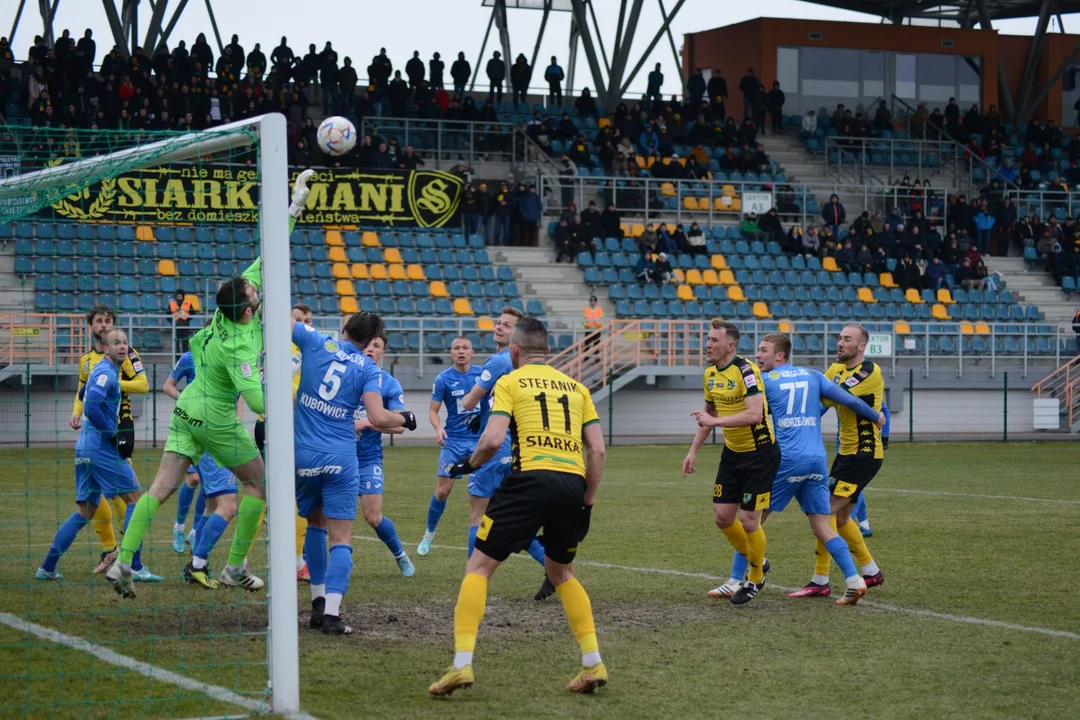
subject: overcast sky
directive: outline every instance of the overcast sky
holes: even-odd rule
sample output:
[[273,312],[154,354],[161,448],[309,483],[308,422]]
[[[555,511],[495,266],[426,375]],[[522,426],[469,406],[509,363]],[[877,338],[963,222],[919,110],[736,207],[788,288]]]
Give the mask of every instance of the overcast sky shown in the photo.
[[[310,42],[321,48],[329,39],[341,57],[351,56],[362,76],[371,58],[384,46],[398,70],[418,50],[425,61],[437,50],[447,62],[447,82],[450,61],[462,50],[474,68],[491,12],[477,0],[355,0],[333,3],[290,0],[213,0],[213,9],[225,45],[235,31],[247,52],[259,41],[268,57],[284,33],[295,53],[304,54]],[[758,16],[879,22],[878,18],[793,0],[761,0],[752,3],[733,0],[687,0],[673,24],[676,47],[681,49],[683,35],[752,19]],[[57,37],[67,27],[76,38],[91,27],[98,44],[98,60],[114,43],[100,0],[61,0],[54,25]],[[510,10],[508,14],[512,54],[532,55],[542,13],[530,10]],[[199,32],[205,32],[217,58],[217,50],[204,1],[189,2],[170,39],[170,47],[183,38],[190,44]],[[566,69],[570,13],[552,13],[537,62],[543,68],[553,53]],[[643,92],[647,70],[657,61],[664,65],[666,93],[679,92],[670,43],[665,37],[659,42],[630,90]],[[662,20],[656,0],[646,0],[631,52],[631,68],[644,51]],[[24,59],[34,35],[43,30],[37,2],[27,2],[13,45],[17,59]],[[619,4],[618,0],[592,0],[608,53],[612,48]],[[1034,34],[1035,19],[1003,21],[995,25],[1008,34]],[[0,33],[8,35],[19,0],[0,0]],[[593,84],[583,52],[579,52],[576,88]],[[1080,15],[1065,15],[1065,29],[1080,33]],[[141,37],[151,13],[148,1],[140,4]],[[485,57],[497,48],[497,34],[494,30]],[[667,0],[665,7],[669,12],[677,0]],[[169,13],[179,2],[170,0]],[[533,84],[537,86],[540,73],[535,73]]]

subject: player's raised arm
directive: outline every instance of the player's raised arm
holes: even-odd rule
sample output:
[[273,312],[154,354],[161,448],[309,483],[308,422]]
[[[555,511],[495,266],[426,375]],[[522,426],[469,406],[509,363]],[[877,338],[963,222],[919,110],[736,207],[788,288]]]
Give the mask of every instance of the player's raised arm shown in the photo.
[[493,457],[502,445],[510,424],[510,417],[500,413],[491,413],[484,431],[478,440],[476,449],[469,459],[470,469],[461,474],[467,474],[474,469],[478,468]]
[[177,385],[176,379],[170,374],[167,378],[163,387],[162,392],[174,400],[179,398],[181,393]]
[[880,429],[885,423],[885,417],[883,413],[879,413],[866,403],[857,397],[849,393],[840,386],[830,381],[820,371],[814,371],[813,375],[819,384],[820,395],[833,403],[844,406],[861,416],[878,424]]
[[488,390],[480,384],[480,379],[461,401],[462,406],[466,411],[470,411],[476,408],[479,403],[487,394]]
[[135,377],[129,380],[123,378],[122,373],[119,383],[121,392],[129,395],[136,394],[145,394],[149,392],[149,382],[139,356],[134,350],[129,350],[128,358],[136,374]]

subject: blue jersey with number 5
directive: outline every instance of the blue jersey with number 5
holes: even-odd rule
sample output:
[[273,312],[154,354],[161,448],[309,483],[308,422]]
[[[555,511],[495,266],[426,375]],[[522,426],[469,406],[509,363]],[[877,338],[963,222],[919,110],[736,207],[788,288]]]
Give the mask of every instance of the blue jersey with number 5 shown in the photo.
[[349,342],[324,335],[301,323],[296,323],[291,338],[302,354],[302,365],[294,409],[294,423],[295,443],[297,448],[338,453],[354,453],[356,440],[354,418],[356,410],[361,406],[364,392],[382,392],[382,373],[379,367]]
[[820,428],[821,398],[825,397],[846,406],[865,417],[876,420],[878,414],[868,405],[830,381],[819,371],[791,365],[782,365],[763,373],[766,396],[778,442],[780,446],[785,464],[803,462],[826,461],[826,453]]

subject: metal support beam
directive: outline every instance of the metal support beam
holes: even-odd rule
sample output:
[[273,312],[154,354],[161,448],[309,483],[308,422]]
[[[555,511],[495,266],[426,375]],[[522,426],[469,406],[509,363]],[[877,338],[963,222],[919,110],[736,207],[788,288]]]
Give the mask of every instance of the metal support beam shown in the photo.
[[503,83],[504,86],[509,84],[510,70],[513,60],[511,53],[510,39],[508,25],[506,2],[505,0],[495,0],[494,15],[495,25],[498,30],[499,34],[500,45],[503,57],[505,77]]
[[[633,0],[624,30],[617,43],[618,51],[613,59],[611,71],[608,81],[608,89],[607,98],[603,105],[609,110],[613,110],[622,99],[621,82],[629,57],[630,51],[644,0]],[[620,10],[620,20],[623,15]],[[622,5],[625,7],[625,0]]]
[[138,45],[138,7],[140,0],[124,0],[121,16],[125,37],[130,44],[130,52],[133,54]]
[[670,27],[670,18],[667,16],[663,0],[658,0],[661,15],[666,33],[669,40],[677,73],[680,81],[680,89],[685,93],[686,77],[683,72],[682,58],[677,49]]
[[1080,44],[1077,44],[1068,54],[1048,81],[1029,104],[1029,107],[1033,109],[1039,105],[1056,85],[1068,67],[1075,62],[1074,58],[1080,53]]
[[211,0],[205,0],[205,3],[213,32],[219,49],[219,56],[224,54],[224,47],[213,10]]
[[1034,79],[1051,14],[1051,0],[1041,0],[1036,30],[1031,43],[1023,75],[1018,91],[1017,103],[1018,107],[1018,118],[1021,122],[1026,121],[1029,112],[1028,103],[1031,93]]
[[596,39],[604,65],[605,72],[610,76],[610,66],[603,41],[602,34],[595,12],[593,0],[588,0],[587,5],[596,35]]
[[626,93],[628,88],[644,64],[655,47],[663,36],[670,23],[678,13],[686,0],[678,0],[671,13],[657,32],[622,86],[620,90],[620,96]]
[[474,67],[472,77],[469,86],[469,91],[473,91],[478,77],[483,60],[491,30],[495,22],[495,9],[493,8],[492,12],[482,43],[478,59]]
[[[1005,119],[1012,123],[1015,119],[1016,112],[1008,81],[1007,72],[1003,61],[999,53],[998,60],[999,99],[1004,113]],[[989,31],[993,30],[986,0],[976,0],[981,26],[983,30]]]
[[534,78],[536,75],[536,63],[539,51],[544,35],[547,23],[551,10],[553,0],[544,0],[544,5],[542,18],[530,63],[529,64],[532,69]]
[[55,41],[55,35],[53,25],[57,9],[59,4],[59,0],[55,0],[50,7],[49,0],[39,0],[39,11],[42,18],[43,28],[42,36],[47,46],[52,47]]
[[612,75],[612,69],[620,56],[625,15],[627,0],[620,0],[619,12],[616,32],[614,40],[612,56],[612,68],[609,68],[608,72],[609,82]]
[[584,0],[572,0],[572,8],[577,27],[596,90],[597,95],[601,104],[606,102],[608,95],[608,88],[605,84],[602,70],[599,62],[589,26]]
[[566,84],[564,96],[569,97],[573,96],[574,80],[576,75],[578,48],[580,41],[580,34],[575,16],[571,13],[571,24],[569,33],[568,52],[568,62],[566,70]]
[[16,11],[11,30],[8,35],[9,47],[14,47],[15,43],[15,35],[18,28],[22,13],[26,4],[26,0],[20,0],[18,7]]
[[113,0],[102,0],[103,5],[113,37],[114,43],[122,52],[127,53],[127,44],[122,24]]
[[162,29],[162,25],[167,7],[168,0],[159,0],[155,3],[151,0],[152,13],[150,21],[143,44],[144,49],[149,57],[151,56],[156,48],[157,40]]
[[[170,36],[185,8],[188,0],[179,0],[179,3],[173,13],[172,17],[162,33],[158,40],[158,45],[162,46],[166,45]],[[152,56],[152,50],[148,53]]]

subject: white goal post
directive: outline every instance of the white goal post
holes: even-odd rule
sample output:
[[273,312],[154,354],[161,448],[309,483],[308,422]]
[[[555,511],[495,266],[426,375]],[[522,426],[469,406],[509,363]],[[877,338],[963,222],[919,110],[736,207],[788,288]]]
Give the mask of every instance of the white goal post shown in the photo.
[[26,184],[41,181],[71,187],[73,193],[93,184],[80,178],[95,177],[122,158],[127,169],[147,168],[248,146],[258,140],[260,254],[262,258],[262,315],[264,322],[266,424],[266,469],[265,486],[267,507],[269,624],[268,657],[272,713],[290,715],[300,711],[298,660],[298,601],[295,568],[295,511],[290,313],[291,299],[291,273],[287,209],[289,201],[286,118],[276,112],[236,122],[207,131],[193,132],[108,154],[84,159],[0,180],[0,200],[17,198],[27,193]]

